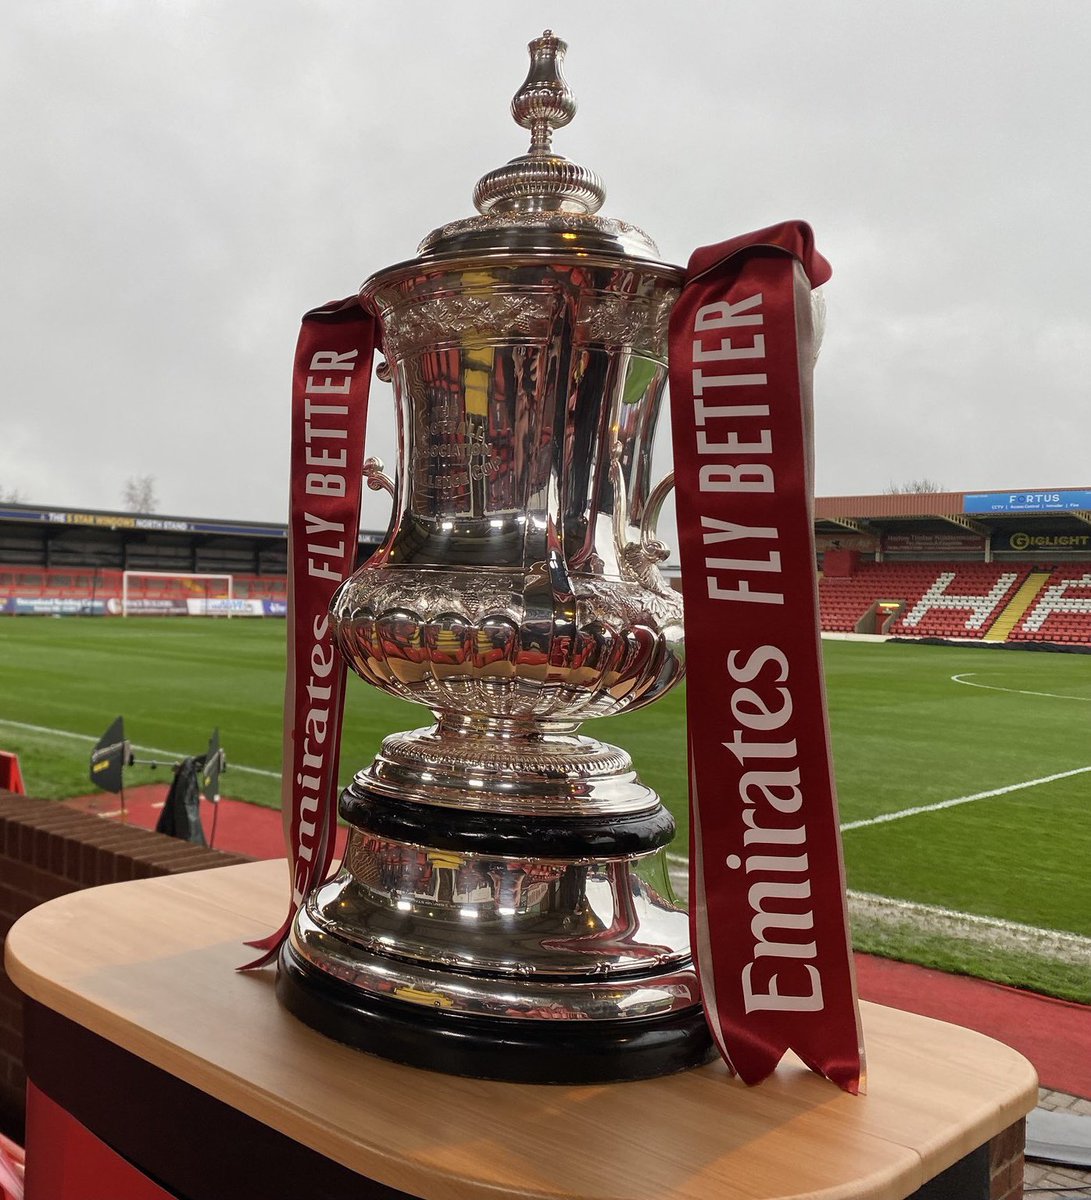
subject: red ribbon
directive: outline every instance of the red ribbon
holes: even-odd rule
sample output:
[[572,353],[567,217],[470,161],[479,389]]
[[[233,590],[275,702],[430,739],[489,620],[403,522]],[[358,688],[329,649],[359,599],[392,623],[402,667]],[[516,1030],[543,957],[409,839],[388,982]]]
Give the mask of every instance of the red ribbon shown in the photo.
[[685,606],[691,811],[691,937],[709,1026],[724,1058],[747,1084],[768,1077],[789,1047],[811,1068],[854,1094],[863,1084],[863,1056],[845,904],[844,878],[822,673],[813,528],[813,452],[811,378],[814,350],[809,291],[829,278],[829,265],[816,253],[808,226],[790,222],[694,252],[670,325],[670,380],[679,538]]
[[253,969],[271,962],[289,932],[294,916],[310,891],[327,878],[334,851],[338,768],[346,665],[333,643],[328,605],[337,586],[354,571],[358,545],[362,458],[372,360],[376,338],[375,321],[353,297],[312,311],[304,317],[296,352],[293,386],[289,539],[289,595],[287,669],[283,742],[282,813],[291,871],[292,894],[287,918],[277,932],[248,944],[264,953],[240,969]]

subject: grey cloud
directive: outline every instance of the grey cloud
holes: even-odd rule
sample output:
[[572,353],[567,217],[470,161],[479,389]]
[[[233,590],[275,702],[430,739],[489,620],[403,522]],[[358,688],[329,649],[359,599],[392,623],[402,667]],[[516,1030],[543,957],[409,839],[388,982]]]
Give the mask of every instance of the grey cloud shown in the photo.
[[[692,5],[622,4],[533,3],[503,11],[486,4],[275,3],[271,4],[15,3],[4,8],[1,135],[5,279],[0,483],[43,503],[114,508],[129,474],[155,474],[163,511],[280,520],[286,505],[288,383],[299,315],[310,306],[353,291],[369,272],[409,256],[429,228],[469,212],[473,180],[525,147],[505,109],[525,70],[524,42],[550,24],[571,43],[567,72],[581,105],[575,122],[556,137],[559,150],[596,168],[608,185],[607,211],[647,227],[669,259],[684,260],[693,247],[792,215],[810,219],[836,272],[828,290],[829,328],[816,382],[819,491],[873,491],[890,481],[930,475],[953,487],[1087,485],[1088,224],[1090,103],[1085,81],[1091,10],[1081,1],[981,3]],[[375,391],[371,445],[390,460],[392,439],[388,392]],[[368,494],[365,522],[385,520],[384,499]]]

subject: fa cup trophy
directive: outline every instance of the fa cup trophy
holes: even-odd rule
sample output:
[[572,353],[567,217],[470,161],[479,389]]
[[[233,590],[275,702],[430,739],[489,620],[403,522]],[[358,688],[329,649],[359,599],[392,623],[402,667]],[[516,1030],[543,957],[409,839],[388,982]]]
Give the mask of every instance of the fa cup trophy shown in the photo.
[[383,545],[335,594],[330,615],[339,652],[368,684],[431,709],[436,724],[387,737],[375,759],[342,794],[339,811],[350,831],[341,872],[307,896],[279,959],[278,995],[293,1014],[334,1038],[401,1062],[474,1076],[549,1083],[629,1079],[676,1071],[707,1060],[712,1052],[690,952],[687,917],[646,869],[675,834],[674,820],[622,750],[579,733],[585,719],[623,713],[655,701],[683,678],[682,602],[658,569],[668,550],[656,539],[656,520],[672,479],[652,479],[652,452],[666,372],[668,319],[683,278],[640,229],[597,214],[605,192],[596,174],[552,151],[552,132],[572,120],[576,105],[559,71],[566,44],[548,32],[530,44],[531,72],[512,102],[513,118],[532,135],[529,151],[481,178],[473,195],[479,215],[443,226],[424,239],[417,257],[376,273],[361,287],[360,303],[376,317],[397,407],[397,482],[370,463],[370,484],[391,491],[394,515]]

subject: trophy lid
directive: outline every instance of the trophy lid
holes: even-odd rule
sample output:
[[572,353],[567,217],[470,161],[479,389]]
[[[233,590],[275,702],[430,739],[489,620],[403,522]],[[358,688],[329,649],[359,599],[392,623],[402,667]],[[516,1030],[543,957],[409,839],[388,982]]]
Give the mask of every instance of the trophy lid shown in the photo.
[[531,60],[528,76],[512,100],[511,113],[516,122],[531,132],[528,152],[485,174],[474,188],[473,201],[480,215],[448,223],[429,233],[417,250],[423,260],[475,254],[515,252],[579,253],[659,261],[659,250],[645,232],[630,224],[596,214],[605,199],[605,188],[595,172],[556,153],[552,147],[553,131],[570,123],[577,105],[560,69],[568,45],[548,29],[528,44]]

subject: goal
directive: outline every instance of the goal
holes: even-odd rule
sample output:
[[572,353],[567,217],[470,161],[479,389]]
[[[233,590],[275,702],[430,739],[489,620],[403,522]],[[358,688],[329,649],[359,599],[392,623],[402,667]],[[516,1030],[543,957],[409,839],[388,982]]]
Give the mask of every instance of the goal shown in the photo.
[[[196,609],[198,615],[215,615],[208,605],[209,600],[232,600],[234,596],[234,577],[230,574],[186,573],[157,571],[124,570],[122,577],[121,615],[183,615]],[[192,600],[203,601],[203,604],[191,606],[187,602]]]

